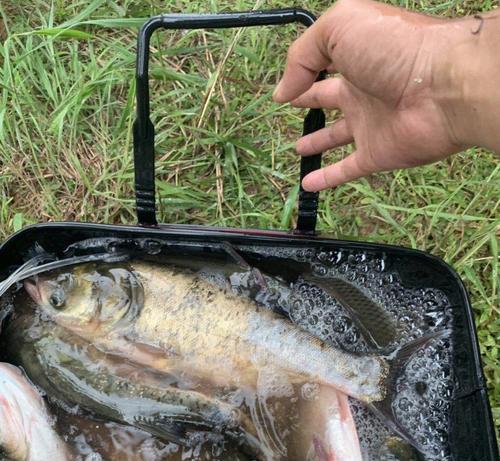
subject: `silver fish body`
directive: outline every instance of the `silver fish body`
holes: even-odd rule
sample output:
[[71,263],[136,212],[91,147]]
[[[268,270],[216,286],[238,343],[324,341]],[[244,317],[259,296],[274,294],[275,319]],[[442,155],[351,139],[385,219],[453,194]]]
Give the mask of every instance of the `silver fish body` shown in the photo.
[[36,389],[28,380],[19,368],[6,363],[0,363],[0,457],[10,461],[70,461],[72,457],[64,443],[55,432],[41,396]]
[[254,385],[259,369],[285,371],[306,381],[313,381],[333,386],[351,396],[366,402],[381,400],[385,397],[385,382],[389,369],[388,363],[381,357],[373,355],[355,355],[333,348],[279,315],[233,293],[213,286],[191,272],[136,261],[126,268],[111,268],[103,266],[87,265],[74,268],[71,273],[61,274],[49,279],[39,279],[37,284],[26,284],[27,289],[40,306],[59,324],[73,331],[107,352],[119,353],[159,370],[183,369],[221,384]]

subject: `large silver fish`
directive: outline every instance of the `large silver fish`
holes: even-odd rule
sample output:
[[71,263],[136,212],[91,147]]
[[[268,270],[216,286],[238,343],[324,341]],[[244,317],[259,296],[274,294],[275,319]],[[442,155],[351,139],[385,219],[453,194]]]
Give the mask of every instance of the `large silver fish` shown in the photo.
[[55,432],[41,396],[35,388],[26,378],[20,369],[7,363],[0,363],[0,460],[13,461],[70,461],[72,458],[65,444]]
[[229,292],[217,288],[188,272],[134,261],[130,268],[89,265],[78,266],[71,271],[45,278],[39,277],[36,283],[26,282],[25,287],[33,298],[55,321],[106,351],[126,355],[131,359],[161,370],[177,369],[188,370],[197,376],[207,377],[217,382],[254,386],[259,368],[284,370],[308,380],[331,385],[360,400],[368,402],[384,399],[385,383],[389,373],[389,363],[382,357],[353,355],[331,347],[279,316]]
[[260,370],[280,374],[285,373],[297,382],[314,382],[331,387],[366,403],[386,402],[394,376],[413,353],[438,334],[423,338],[393,354],[391,359],[383,356],[352,354],[332,347],[292,323],[283,317],[229,291],[215,287],[193,273],[185,270],[136,261],[126,265],[87,264],[25,282],[26,289],[43,311],[59,324],[93,344],[102,351],[123,356],[132,361],[164,372],[189,374],[209,380],[216,384],[255,387]]

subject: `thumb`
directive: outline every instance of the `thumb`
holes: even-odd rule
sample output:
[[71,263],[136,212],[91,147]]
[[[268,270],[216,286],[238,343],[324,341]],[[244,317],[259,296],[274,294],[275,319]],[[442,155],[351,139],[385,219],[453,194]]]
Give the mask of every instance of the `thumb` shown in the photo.
[[349,156],[338,162],[310,173],[302,180],[302,185],[305,190],[310,192],[314,192],[334,187],[370,174],[379,170],[368,166],[359,150],[349,155]]

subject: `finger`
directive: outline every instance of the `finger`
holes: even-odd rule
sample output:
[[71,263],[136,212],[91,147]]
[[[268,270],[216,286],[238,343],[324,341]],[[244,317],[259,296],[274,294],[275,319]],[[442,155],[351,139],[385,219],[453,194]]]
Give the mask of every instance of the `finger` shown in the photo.
[[378,170],[365,164],[359,151],[356,151],[344,159],[334,164],[315,171],[309,174],[303,179],[302,184],[303,188],[307,191],[314,192],[337,186],[367,175]]
[[342,82],[342,78],[332,78],[318,82],[315,82],[310,89],[297,98],[290,102],[295,107],[317,108],[334,109],[340,108],[340,93]]
[[346,119],[342,119],[327,127],[305,136],[299,139],[296,144],[296,149],[298,153],[305,156],[317,154],[326,150],[345,145],[353,142],[353,134],[349,129],[345,120]]
[[330,60],[327,50],[327,45],[326,28],[321,18],[305,31],[289,48],[284,74],[273,95],[273,99],[277,102],[287,102],[296,98],[310,87],[316,79],[320,71],[324,70],[329,66]]

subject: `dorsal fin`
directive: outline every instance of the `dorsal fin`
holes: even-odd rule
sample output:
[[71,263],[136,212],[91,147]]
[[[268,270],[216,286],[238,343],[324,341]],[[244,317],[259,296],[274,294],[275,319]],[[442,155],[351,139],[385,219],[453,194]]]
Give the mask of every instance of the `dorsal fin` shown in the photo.
[[304,280],[314,284],[320,288],[340,303],[355,323],[369,346],[373,350],[386,350],[396,336],[396,327],[395,323],[389,314],[382,307],[367,296],[356,286],[340,278],[323,278],[311,275],[305,275]]

